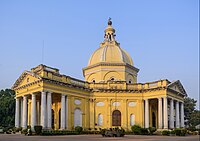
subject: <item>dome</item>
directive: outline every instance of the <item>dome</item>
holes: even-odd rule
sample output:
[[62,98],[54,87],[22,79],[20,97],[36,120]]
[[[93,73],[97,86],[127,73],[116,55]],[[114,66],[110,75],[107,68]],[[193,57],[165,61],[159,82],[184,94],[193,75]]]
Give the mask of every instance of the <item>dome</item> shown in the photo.
[[88,67],[89,66],[100,63],[123,63],[128,64],[132,66],[133,66],[133,62],[131,57],[130,56],[126,51],[121,48],[120,49],[120,45],[115,39],[115,30],[112,26],[112,23],[110,18],[109,17],[108,25],[104,32],[105,32],[104,39],[105,40],[101,43],[99,48],[92,54],[88,63]]
[[133,62],[132,59],[128,53],[117,45],[107,44],[108,45],[103,45],[103,46],[99,48],[92,54],[88,63],[88,67],[89,66],[100,63],[125,63],[133,66]]

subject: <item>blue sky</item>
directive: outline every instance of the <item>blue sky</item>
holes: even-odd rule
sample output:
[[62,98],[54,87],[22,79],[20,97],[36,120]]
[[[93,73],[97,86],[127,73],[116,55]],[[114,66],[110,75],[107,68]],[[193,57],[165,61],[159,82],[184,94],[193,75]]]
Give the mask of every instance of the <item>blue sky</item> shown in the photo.
[[[0,0],[0,89],[10,88],[15,81],[24,70],[28,70],[42,63],[54,67],[59,68],[61,73],[83,80],[82,68],[86,66],[90,56],[99,46],[99,43],[103,41],[104,30],[107,24],[108,17],[112,17],[113,26],[116,30],[116,38],[123,48],[132,56],[135,66],[140,69],[138,76],[138,82],[148,82],[163,79],[167,79],[171,81],[179,79],[185,88],[189,96],[198,99],[199,91],[199,30],[198,26],[199,22],[199,0],[117,0],[83,0],[36,0],[28,1]],[[43,39],[44,41],[44,59],[42,59],[42,53]]]

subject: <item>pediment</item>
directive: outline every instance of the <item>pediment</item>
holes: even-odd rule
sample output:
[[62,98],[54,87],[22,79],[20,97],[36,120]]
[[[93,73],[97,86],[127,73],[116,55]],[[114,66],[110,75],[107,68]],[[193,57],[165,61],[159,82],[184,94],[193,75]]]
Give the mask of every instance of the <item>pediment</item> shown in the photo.
[[26,71],[24,71],[16,81],[12,87],[12,89],[15,89],[22,86],[32,83],[36,81],[41,80],[41,77],[32,72]]
[[175,81],[174,81],[168,84],[167,87],[169,89],[175,91],[180,94],[183,94],[181,95],[187,96],[187,94],[183,86],[179,80]]

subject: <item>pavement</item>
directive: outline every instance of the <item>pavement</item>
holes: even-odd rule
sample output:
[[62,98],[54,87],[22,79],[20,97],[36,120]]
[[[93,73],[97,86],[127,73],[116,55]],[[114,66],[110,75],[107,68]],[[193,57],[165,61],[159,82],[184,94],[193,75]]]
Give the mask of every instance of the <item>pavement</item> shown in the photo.
[[120,141],[171,141],[198,141],[200,140],[200,136],[199,135],[193,136],[186,136],[182,137],[172,136],[154,136],[136,135],[125,135],[125,137],[103,137],[100,135],[71,135],[53,136],[27,136],[20,134],[0,134],[0,141],[113,141],[111,140]]

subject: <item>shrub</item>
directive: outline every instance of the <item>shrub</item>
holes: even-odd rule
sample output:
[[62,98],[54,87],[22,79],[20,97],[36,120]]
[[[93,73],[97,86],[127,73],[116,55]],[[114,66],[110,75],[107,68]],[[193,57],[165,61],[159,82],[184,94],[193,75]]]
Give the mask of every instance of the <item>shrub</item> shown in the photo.
[[105,136],[106,129],[101,129],[100,133],[101,133],[102,136]]
[[20,128],[16,128],[15,131],[17,132],[22,131],[22,127],[18,127]]
[[177,128],[173,131],[175,131],[176,136],[180,136],[181,134],[181,129],[179,128]]
[[175,131],[173,130],[169,132],[171,133],[169,134],[175,134]]
[[40,135],[42,132],[42,126],[34,126],[34,128],[36,135]]
[[147,128],[141,128],[141,134],[144,135],[149,135],[149,132]]
[[141,133],[141,127],[139,125],[135,125],[131,127],[132,132],[136,135],[140,135]]
[[75,129],[75,131],[79,133],[80,134],[82,132],[83,128],[79,126],[76,126]]
[[50,136],[53,135],[78,135],[78,132],[74,131],[62,130],[43,130],[41,134],[42,135]]
[[27,134],[27,130],[29,129],[25,128],[27,129],[23,129],[21,132],[21,133],[26,135]]
[[187,130],[185,129],[181,129],[181,133],[180,136],[185,136],[187,132]]
[[156,128],[154,127],[149,127],[149,134],[152,135],[153,135],[153,134],[156,130]]
[[162,135],[168,136],[170,133],[171,132],[167,130],[163,130],[162,133]]

